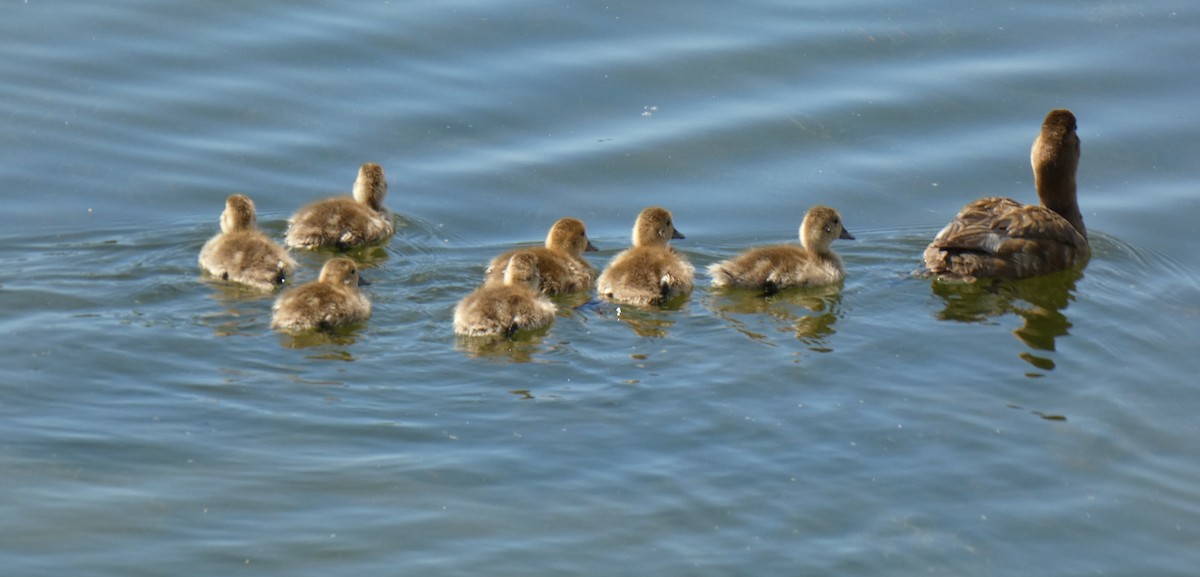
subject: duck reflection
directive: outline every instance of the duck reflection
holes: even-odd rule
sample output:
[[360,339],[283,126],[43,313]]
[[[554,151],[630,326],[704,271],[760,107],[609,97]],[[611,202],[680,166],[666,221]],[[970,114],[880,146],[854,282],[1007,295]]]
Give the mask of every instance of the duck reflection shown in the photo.
[[511,336],[501,335],[477,336],[456,336],[456,348],[471,357],[519,363],[527,363],[533,361],[534,354],[542,350],[542,338],[549,330],[549,326],[543,329],[532,331],[522,331]]
[[[1072,269],[1058,273],[1019,280],[980,280],[974,283],[945,282],[934,280],[932,284],[933,293],[944,301],[944,309],[936,315],[939,320],[966,322],[978,322],[1012,313],[1023,318],[1023,325],[1013,331],[1014,336],[1033,351],[1055,351],[1057,338],[1069,335],[1071,324],[1064,311],[1074,298],[1077,283],[1083,276],[1082,269]],[[1053,370],[1056,366],[1052,359],[1027,351],[1018,356],[1039,370]]]
[[712,289],[710,307],[716,315],[729,323],[731,327],[752,340],[769,343],[769,335],[754,330],[752,325],[739,317],[746,315],[760,315],[772,320],[779,332],[791,333],[812,350],[820,352],[830,352],[825,339],[836,333],[835,324],[841,313],[841,283],[819,287],[793,288],[775,292],[732,288]]
[[376,268],[382,266],[389,258],[388,247],[379,245],[369,245],[367,246],[357,247],[345,250],[330,250],[322,251],[334,255],[343,256],[351,258],[357,262],[365,268]]
[[[360,323],[359,325],[340,327],[332,329],[323,329],[292,333],[279,332],[279,342],[282,347],[290,349],[302,349],[318,347],[348,347],[356,342],[358,329],[366,324]],[[354,360],[350,358],[344,358],[348,353],[340,351],[329,356],[323,355],[319,358],[335,358],[339,360]]]
[[223,337],[236,336],[247,336],[261,333],[264,325],[270,322],[270,305],[273,294],[236,284],[223,282],[210,278],[205,278],[206,283],[214,289],[207,296],[221,306],[222,310],[206,312],[199,317],[199,322],[213,330],[215,336]]
[[595,301],[588,303],[589,307],[594,305],[599,315],[615,318],[623,322],[633,330],[638,336],[650,338],[664,338],[669,336],[669,330],[675,323],[671,316],[663,313],[677,312],[683,310],[690,299],[690,294],[676,295],[657,305],[627,305],[612,303],[604,301]]

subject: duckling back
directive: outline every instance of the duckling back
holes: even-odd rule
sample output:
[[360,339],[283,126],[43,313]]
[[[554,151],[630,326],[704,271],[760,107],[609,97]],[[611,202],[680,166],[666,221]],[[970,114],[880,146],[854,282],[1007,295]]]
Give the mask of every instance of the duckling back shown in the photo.
[[542,293],[550,295],[590,289],[596,273],[595,268],[582,257],[583,253],[597,250],[587,237],[584,222],[568,217],[559,220],[552,227],[545,242],[545,246],[510,250],[494,258],[488,266],[485,273],[488,282],[497,282],[502,280],[507,264],[513,256],[520,252],[526,252],[536,255],[541,280],[540,285]]
[[854,240],[854,236],[847,231],[838,212],[830,207],[816,206],[807,212],[800,228],[801,246],[787,245],[777,245],[750,249],[731,259],[715,263],[708,268],[714,286],[730,286],[765,290],[771,292],[790,287],[819,286],[837,283],[844,279],[845,271],[842,259],[830,249],[832,241],[836,239]]
[[354,185],[352,197],[335,197],[315,202],[302,208],[291,218],[285,241],[289,246],[310,249],[325,247],[335,247],[343,250],[385,240],[394,233],[394,226],[390,212],[384,207],[383,202],[387,192],[387,185],[383,170],[378,164],[367,163],[362,165]]
[[552,323],[557,309],[539,290],[539,258],[534,252],[518,252],[509,259],[500,282],[487,282],[459,302],[454,311],[453,327],[456,334],[463,336],[484,336],[509,335],[522,330],[540,329]]
[[255,208],[252,200],[244,195],[237,194],[229,197],[221,217],[221,232],[205,243],[199,254],[199,263],[202,270],[213,276],[261,290],[273,290],[283,284],[295,270],[297,264],[288,251],[257,229]]
[[272,327],[278,329],[297,331],[317,329],[327,330],[366,321],[371,315],[371,303],[357,288],[361,281],[358,266],[353,260],[345,258],[334,258],[325,263],[318,279],[285,292],[279,296],[274,305]]
[[770,293],[790,287],[820,286],[838,283],[845,278],[845,269],[840,257],[834,253],[821,255],[812,253],[801,247],[788,245],[776,245],[751,249],[732,259],[712,264],[708,269],[714,286],[726,286],[764,290]]
[[614,302],[638,305],[654,305],[661,304],[673,297],[691,292],[694,284],[694,266],[671,247],[633,247],[616,255],[597,281],[597,289],[600,297]]
[[642,211],[635,224],[633,232],[634,246],[616,255],[602,273],[597,281],[597,289],[600,297],[611,301],[629,304],[646,305],[660,304],[672,297],[690,292],[694,283],[694,266],[668,244],[671,239],[682,239],[686,237],[674,227],[671,212],[659,207],[651,207]]

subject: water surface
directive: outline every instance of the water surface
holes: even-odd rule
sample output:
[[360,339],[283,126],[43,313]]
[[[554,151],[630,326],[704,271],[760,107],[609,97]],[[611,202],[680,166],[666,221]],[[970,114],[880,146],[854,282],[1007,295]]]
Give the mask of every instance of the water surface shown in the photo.
[[[1195,450],[1200,293],[1197,289],[1194,98],[1200,73],[1192,51],[1200,10],[1187,2],[1052,2],[972,6],[934,0],[890,7],[867,3],[551,3],[520,0],[502,2],[265,3],[233,8],[173,2],[15,3],[3,8],[5,128],[1,137],[0,330],[8,337],[0,391],[2,558],[13,574],[422,574],[1189,575],[1200,560],[1200,454]],[[699,269],[752,245],[793,240],[803,211],[817,202],[838,207],[857,240],[836,242],[850,273],[843,286],[762,296],[700,287],[668,310],[635,310],[567,296],[551,330],[484,346],[455,339],[449,327],[454,304],[478,283],[488,259],[516,244],[540,242],[553,220],[570,214],[587,221],[598,267],[626,245],[635,214],[650,203],[669,207],[687,239],[675,243]],[[305,201],[348,192],[359,163],[383,164],[400,230],[389,244],[351,254],[365,264],[375,313],[366,327],[340,334],[290,337],[269,330],[271,298],[202,278],[195,260],[229,193],[251,194],[266,232],[281,238],[289,214]],[[1083,144],[1079,195],[1095,253],[1084,272],[1011,283],[940,287],[914,274],[927,241],[969,199],[992,194],[1033,201],[1028,149],[1047,110],[1072,108]],[[299,281],[312,279],[329,253],[302,253]]]

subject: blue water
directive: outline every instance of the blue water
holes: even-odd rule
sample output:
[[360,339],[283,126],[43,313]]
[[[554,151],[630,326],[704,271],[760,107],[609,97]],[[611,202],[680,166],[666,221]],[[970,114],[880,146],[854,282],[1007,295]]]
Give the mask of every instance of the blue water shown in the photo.
[[[960,3],[628,2],[259,3],[249,6],[133,1],[111,4],[33,1],[0,5],[2,128],[0,132],[0,332],[6,344],[0,371],[0,559],[10,575],[312,574],[537,575],[1192,575],[1200,559],[1200,450],[1196,449],[1200,326],[1196,182],[1199,5],[1185,2],[1084,3],[1065,1],[969,6]],[[538,243],[559,216],[586,220],[599,267],[626,245],[636,212],[652,203],[669,207],[686,239],[675,244],[699,269],[752,245],[793,240],[803,211],[816,203],[837,207],[857,240],[836,242],[850,273],[843,286],[762,296],[710,290],[702,273],[696,293],[669,310],[638,310],[567,297],[550,331],[488,346],[456,341],[450,327],[453,305],[476,286],[490,257],[517,244]],[[343,334],[290,337],[269,330],[271,299],[203,278],[195,260],[230,193],[253,196],[265,231],[280,238],[292,211],[311,199],[348,192],[359,165],[370,160],[385,167],[400,231],[386,246],[351,253],[365,265],[374,313],[366,327]],[[913,275],[927,241],[967,200],[993,194],[1034,201],[1028,149],[1047,110],[1073,109],[1083,144],[1079,196],[1095,253],[1084,273],[983,287],[941,287]],[[313,278],[328,253],[301,253],[299,282]]]

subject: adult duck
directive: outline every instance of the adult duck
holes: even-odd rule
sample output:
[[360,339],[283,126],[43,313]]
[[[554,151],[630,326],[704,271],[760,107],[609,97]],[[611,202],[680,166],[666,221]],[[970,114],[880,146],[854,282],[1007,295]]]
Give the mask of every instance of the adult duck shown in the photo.
[[1090,248],[1076,196],[1076,174],[1080,157],[1080,141],[1076,133],[1076,117],[1067,109],[1055,109],[1047,115],[1031,149],[1031,159],[1040,205],[1025,205],[1007,198],[989,197],[967,204],[947,226],[941,230],[924,252],[925,267],[938,277],[971,281],[980,278],[1017,279],[1041,275],[1081,266],[1090,258]]

